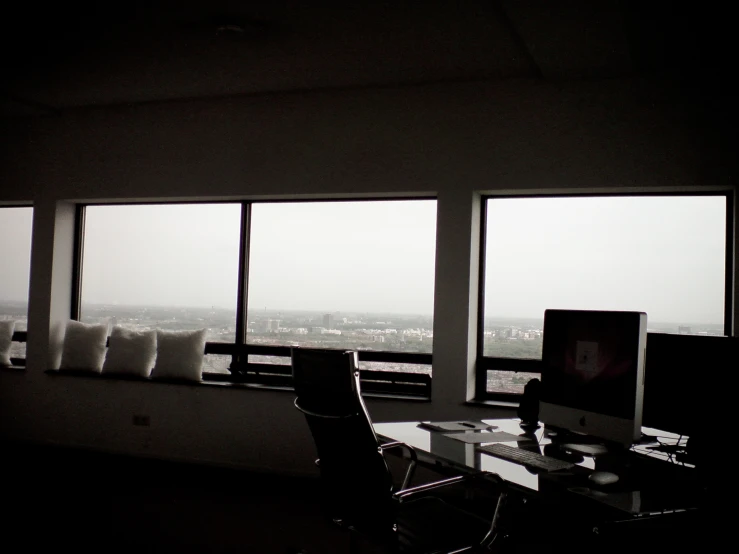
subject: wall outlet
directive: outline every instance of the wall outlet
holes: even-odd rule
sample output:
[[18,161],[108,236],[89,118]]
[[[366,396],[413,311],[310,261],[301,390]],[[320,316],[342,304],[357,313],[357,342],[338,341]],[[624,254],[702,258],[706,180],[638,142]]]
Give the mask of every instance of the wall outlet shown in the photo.
[[132,421],[133,425],[138,426],[150,426],[150,416],[146,415],[138,415],[134,414],[133,417]]

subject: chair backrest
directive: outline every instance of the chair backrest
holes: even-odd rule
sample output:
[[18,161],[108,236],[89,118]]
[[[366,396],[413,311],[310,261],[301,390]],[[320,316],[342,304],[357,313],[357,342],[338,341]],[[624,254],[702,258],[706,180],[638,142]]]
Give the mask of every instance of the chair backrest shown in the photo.
[[293,347],[291,353],[294,388],[297,394],[295,405],[305,416],[314,440],[319,459],[318,463],[324,490],[333,517],[348,520],[356,525],[387,526],[393,518],[392,478],[361,395],[356,352]]

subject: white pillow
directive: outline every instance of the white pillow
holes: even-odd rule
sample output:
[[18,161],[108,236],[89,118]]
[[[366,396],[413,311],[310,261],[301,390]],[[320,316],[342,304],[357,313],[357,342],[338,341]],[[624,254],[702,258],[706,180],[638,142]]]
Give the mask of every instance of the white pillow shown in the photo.
[[11,320],[2,320],[0,323],[0,366],[11,366],[10,351],[15,325],[15,321]]
[[170,378],[200,381],[202,377],[202,369],[204,356],[206,329],[192,331],[173,331],[157,330],[157,355],[156,362],[151,374],[152,378]]
[[156,331],[134,331],[115,326],[112,331],[106,356],[102,369],[103,373],[127,374],[143,377],[149,377],[156,355]]
[[108,324],[85,324],[71,319],[67,324],[64,340],[60,370],[83,370],[97,373],[101,372],[106,350],[106,341],[108,330]]

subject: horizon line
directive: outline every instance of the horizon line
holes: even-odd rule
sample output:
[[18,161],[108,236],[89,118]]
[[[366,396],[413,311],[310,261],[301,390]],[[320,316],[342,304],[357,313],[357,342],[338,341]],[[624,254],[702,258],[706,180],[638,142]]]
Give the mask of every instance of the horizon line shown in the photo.
[[[270,313],[279,312],[330,314],[366,314],[396,316],[433,317],[433,313],[386,311],[378,310],[378,311],[355,309],[329,310],[302,308],[265,308],[247,309],[247,315],[262,312]],[[121,304],[105,303],[90,303],[81,303],[81,306],[96,307],[162,309],[218,310],[236,312],[235,308],[218,306],[170,305]],[[649,325],[668,324],[677,326],[696,325],[704,325],[723,326],[724,322],[708,322],[684,320],[680,321],[656,320],[648,320]],[[484,317],[485,322],[492,320],[534,320],[543,322],[543,316],[521,315],[493,315]],[[0,305],[4,303],[21,304],[28,308],[28,301],[18,300],[0,300]]]

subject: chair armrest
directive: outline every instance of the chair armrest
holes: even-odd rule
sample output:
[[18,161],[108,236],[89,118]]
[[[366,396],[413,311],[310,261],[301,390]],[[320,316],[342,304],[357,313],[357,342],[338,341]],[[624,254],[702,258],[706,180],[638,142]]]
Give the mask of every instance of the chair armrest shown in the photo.
[[381,453],[392,448],[403,448],[409,453],[410,461],[407,471],[401,486],[401,490],[405,489],[409,486],[415,471],[418,458],[415,449],[408,444],[398,441],[394,441],[392,442],[384,443],[379,446]]
[[400,490],[393,495],[396,500],[400,503],[412,500],[417,496],[424,493],[448,486],[460,483],[466,483],[476,481],[481,481],[492,482],[500,488],[501,492],[505,492],[505,483],[497,474],[489,473],[474,473],[472,474],[467,474],[429,483],[415,487]]
[[417,454],[414,448],[407,444],[399,441],[390,442],[379,444],[380,449],[383,451],[393,448],[405,448],[409,454],[412,461],[415,462],[417,461]]

